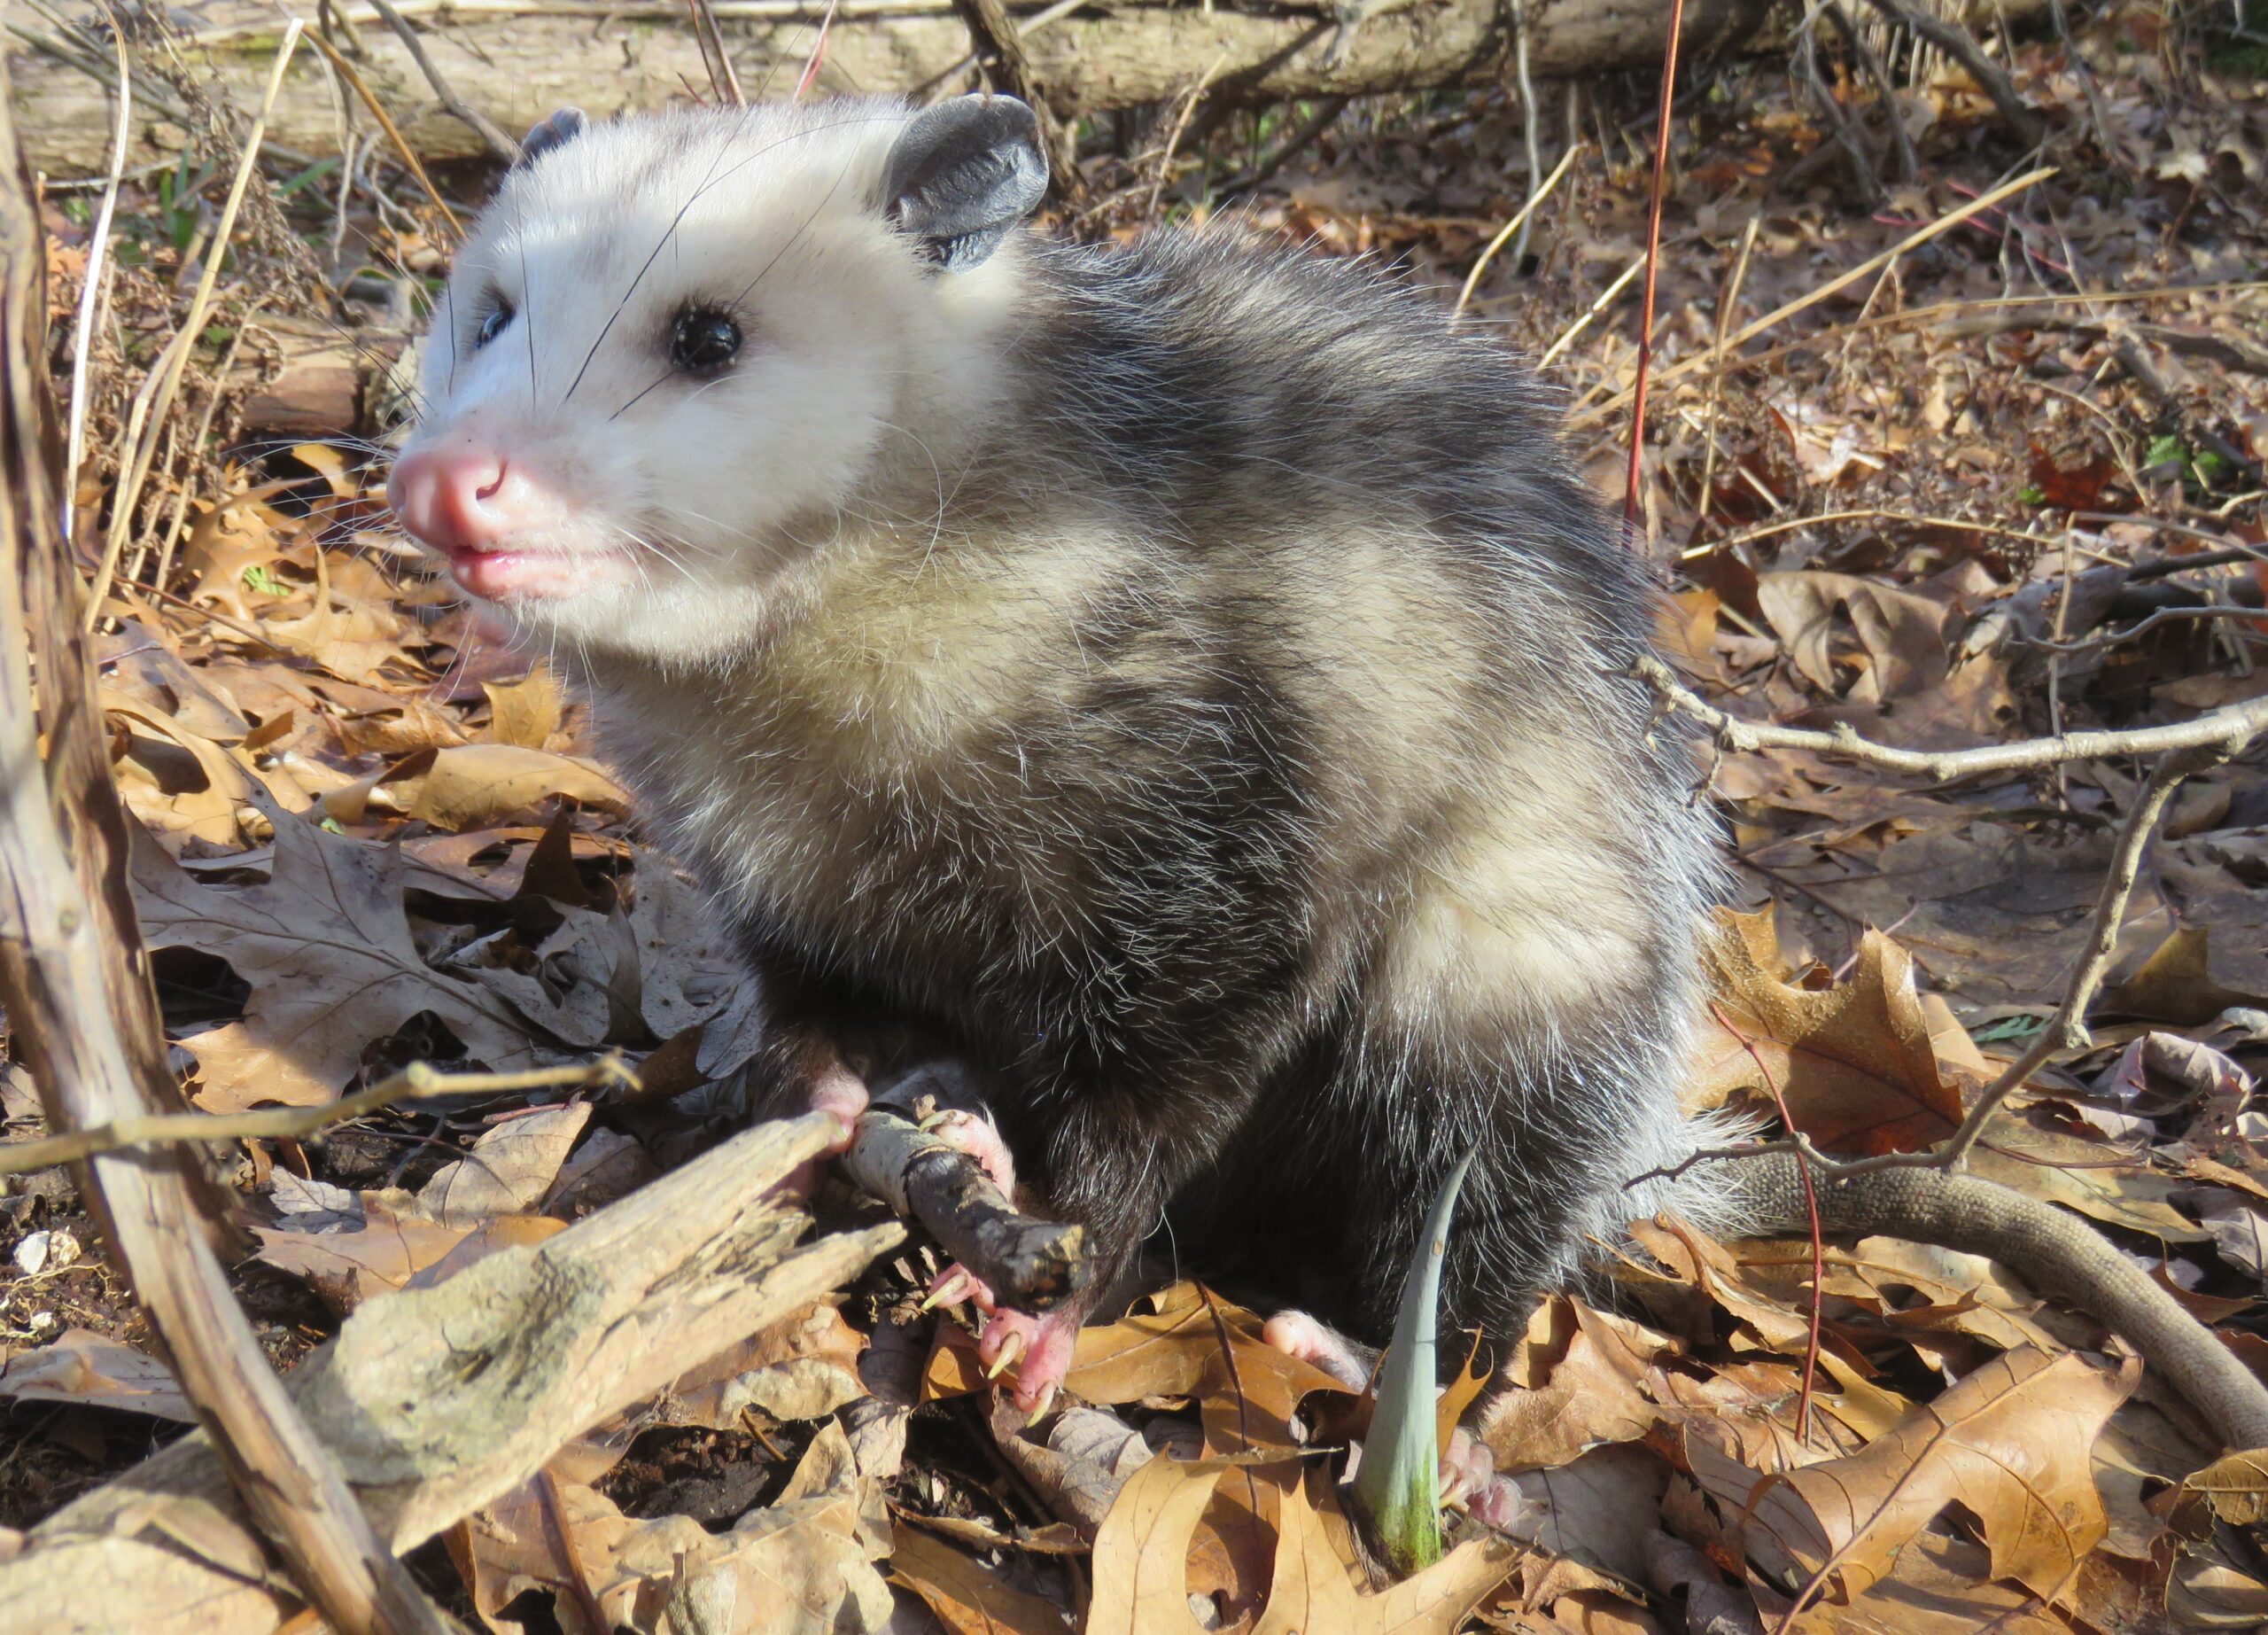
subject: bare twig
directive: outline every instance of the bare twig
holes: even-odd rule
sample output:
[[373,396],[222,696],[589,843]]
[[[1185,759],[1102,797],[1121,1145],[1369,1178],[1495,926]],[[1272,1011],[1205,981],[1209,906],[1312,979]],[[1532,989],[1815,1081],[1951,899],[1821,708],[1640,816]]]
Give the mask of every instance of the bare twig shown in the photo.
[[1891,131],[1899,181],[1911,182],[1919,175],[1919,160],[1910,135],[1907,130],[1894,86],[1887,68],[1843,6],[1835,0],[1826,0],[1822,9],[1864,69],[1879,88]]
[[[1812,1255],[1812,1283],[1806,1355],[1799,1390],[1795,1432],[1798,1442],[1809,1439],[1812,1406],[1820,1351],[1823,1314],[1825,1254],[1818,1200],[1809,1165],[1798,1156],[1796,1167],[1807,1212]],[[1718,1024],[1738,1041],[1755,1065],[1786,1129],[1797,1128],[1783,1091],[1753,1040],[1736,1027],[1713,1000],[1709,1007]]]
[[266,1108],[236,1114],[190,1112],[130,1116],[38,1140],[0,1147],[0,1175],[27,1173],[105,1153],[205,1141],[301,1139],[393,1103],[430,1098],[614,1083],[635,1089],[636,1077],[618,1058],[610,1056],[590,1063],[507,1073],[444,1073],[426,1063],[415,1063],[374,1085],[322,1106]]
[[[896,1221],[797,1243],[809,1225],[796,1172],[839,1137],[840,1125],[825,1114],[756,1125],[537,1245],[505,1249],[435,1287],[377,1296],[358,1307],[334,1340],[293,1370],[289,1390],[339,1459],[389,1549],[404,1552],[532,1477],[569,1437],[649,1398],[716,1353],[805,1310],[815,1297],[840,1288],[905,1236]],[[103,1613],[133,1608],[135,1635],[269,1635],[280,1619],[277,1594],[238,1566],[253,1551],[242,1507],[218,1479],[213,1448],[193,1436],[29,1529],[13,1559],[0,1562],[0,1620],[12,1629],[83,1628],[90,1583],[99,1583]],[[194,1537],[194,1547],[114,1548],[138,1533],[153,1541]],[[60,1606],[82,1616],[50,1623],[42,1616]]]
[[103,322],[104,296],[111,265],[108,255],[109,239],[120,186],[131,124],[133,96],[129,55],[124,33],[113,14],[112,25],[118,76],[117,105],[111,157],[102,197],[92,226],[77,313],[62,493],[60,496],[61,533],[66,543],[74,541],[77,487],[83,453],[91,347]]
[[229,242],[286,70],[304,34],[304,22],[294,18],[283,32],[260,106],[245,135],[237,172],[217,222],[183,325],[158,365],[147,401],[150,412],[140,430],[139,444],[130,445],[122,463],[106,546],[89,591],[84,615],[85,627],[91,630],[99,619],[126,538],[131,530],[162,428],[197,341],[229,250]]
[[492,121],[458,96],[430,58],[415,27],[390,0],[367,0],[370,6],[393,30],[446,110],[475,132],[497,158],[509,164],[518,159],[519,144]]
[[[2107,649],[2124,642],[2170,622],[2190,620],[2248,619],[2268,627],[2268,609],[2240,605],[2212,605],[2160,609],[2132,626],[2093,638],[2074,642],[2032,640],[2026,644],[2059,655],[2072,655]],[[2268,637],[2267,627],[2258,634]]]
[[817,35],[796,88],[792,100],[800,102],[816,81],[825,63],[829,35],[837,12],[839,0],[828,0],[827,8],[819,23]]
[[735,106],[743,105],[746,100],[734,67],[730,59],[712,4],[707,0],[686,0],[695,38],[710,77],[712,94],[720,101]]
[[[44,247],[14,123],[4,66],[0,71],[0,994],[52,1125],[64,1129],[103,1124],[177,1103],[126,878],[127,832],[94,710],[83,637],[68,609],[66,548],[56,533],[58,454],[43,364]],[[282,1551],[294,1580],[336,1628],[439,1635],[450,1627],[380,1541],[329,1455],[292,1408],[235,1297],[212,1244],[203,1172],[179,1155],[97,1156],[86,1164],[84,1192],[200,1421],[212,1434],[246,1507]],[[286,60],[301,25],[292,23],[277,61]]]
[[1744,227],[1735,265],[1720,300],[1713,350],[1720,362],[1710,371],[1705,412],[1705,461],[1697,504],[1697,526],[1706,522],[1713,504],[1713,474],[1719,453],[1717,429],[1724,373],[1721,362],[1760,222],[1760,214],[1751,214]]
[[320,33],[308,36],[344,78],[377,120],[415,179],[446,221],[454,237],[462,237],[462,223],[441,195],[392,117],[350,61]]
[[1017,1213],[974,1159],[896,1112],[878,1106],[858,1116],[852,1144],[842,1160],[844,1170],[862,1188],[889,1205],[897,1215],[920,1221],[971,1274],[987,1283],[1002,1300],[1022,1310],[1045,1311],[1060,1305],[1081,1288],[1088,1270],[1082,1227],[1037,1219]]
[[[1912,233],[1898,244],[1757,319],[1729,337],[1721,351],[1716,346],[1658,371],[1653,379],[1657,386],[1715,363],[1720,355],[1728,355],[1751,339],[1865,277],[1878,272],[1882,267],[1957,227],[1980,213],[2056,174],[2055,167],[2041,166],[1961,205]],[[1576,426],[1594,424],[1631,401],[1632,393],[1625,392],[1581,416],[1571,417]]]
[[2146,847],[2171,795],[2186,778],[2226,762],[2250,739],[2248,734],[2172,751],[2160,760],[2120,830],[2111,863],[2098,898],[2087,948],[2054,1015],[2016,1060],[1977,1095],[1955,1134],[1933,1155],[1944,1168],[1959,1169],[1996,1109],[2057,1050],[2081,1048],[2092,1041],[2084,1019],[2107,975]]
[[1222,198],[1254,191],[1273,178],[1287,162],[1320,138],[1351,104],[1352,98],[1344,95],[1322,97],[1309,115],[1247,175],[1223,184],[1218,191]]
[[1582,144],[1571,144],[1549,175],[1534,185],[1523,205],[1482,250],[1464,283],[1452,314],[1452,321],[1461,315],[1472,300],[1478,284],[1490,261],[1513,236],[1524,230],[1534,214],[1571,168],[1582,150]]
[[1561,333],[1539,358],[1537,368],[1546,368],[1567,349],[1601,314],[1647,268],[1649,257],[1643,253],[1632,261],[1593,301],[1588,308]]
[[1637,341],[1636,366],[1631,401],[1631,422],[1623,518],[1627,542],[1635,543],[1640,494],[1657,299],[1657,277],[1666,172],[1674,114],[1684,0],[1672,0],[1659,93],[1659,110],[1651,176],[1646,245],[1643,257],[1645,271]]
[[1665,709],[1684,713],[1708,728],[1726,749],[1750,752],[1773,749],[1805,751],[1941,782],[1988,774],[2045,768],[2066,761],[2157,753],[2208,745],[2229,744],[2237,751],[2268,728],[2268,697],[2225,706],[2186,721],[2121,730],[2087,730],[1951,751],[1926,751],[1882,744],[1862,737],[1845,724],[1829,729],[1796,728],[1744,721],[1707,703],[1678,681],[1666,665],[1650,657],[1640,659],[1634,672],[1652,688]]
[[1924,9],[1909,8],[1899,0],[1868,0],[1889,20],[1933,44],[1958,61],[1992,102],[2009,129],[2026,148],[2037,147],[2047,133],[2045,117],[2026,104],[2006,72],[1990,59],[1966,29]]

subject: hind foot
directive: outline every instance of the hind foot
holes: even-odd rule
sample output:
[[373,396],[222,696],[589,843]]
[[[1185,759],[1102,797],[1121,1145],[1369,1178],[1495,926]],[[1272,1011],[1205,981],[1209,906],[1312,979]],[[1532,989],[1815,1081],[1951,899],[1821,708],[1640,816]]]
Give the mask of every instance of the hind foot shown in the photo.
[[[1493,1453],[1480,1439],[1459,1427],[1440,1453],[1441,1502],[1445,1506],[1460,1506],[1492,1526],[1503,1526],[1525,1501],[1517,1488],[1496,1475]],[[1269,1319],[1262,1332],[1264,1343],[1315,1366],[1351,1390],[1362,1391],[1371,1383],[1379,1356],[1304,1312],[1285,1310]]]

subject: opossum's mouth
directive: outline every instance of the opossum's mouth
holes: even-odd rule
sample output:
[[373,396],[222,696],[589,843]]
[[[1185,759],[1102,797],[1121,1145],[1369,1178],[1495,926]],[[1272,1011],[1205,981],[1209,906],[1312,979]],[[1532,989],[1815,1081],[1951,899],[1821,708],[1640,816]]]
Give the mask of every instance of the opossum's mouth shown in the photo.
[[490,601],[555,601],[574,597],[596,588],[621,584],[628,578],[624,554],[614,551],[567,551],[515,548],[490,550],[458,549],[447,553],[452,576],[470,595]]

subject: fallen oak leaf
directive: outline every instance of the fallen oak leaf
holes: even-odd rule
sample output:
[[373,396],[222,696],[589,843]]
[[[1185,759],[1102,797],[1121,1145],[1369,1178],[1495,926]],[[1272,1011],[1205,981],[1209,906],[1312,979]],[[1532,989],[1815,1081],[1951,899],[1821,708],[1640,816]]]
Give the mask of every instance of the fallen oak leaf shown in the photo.
[[450,831],[490,828],[554,795],[617,813],[628,809],[628,794],[610,777],[586,763],[542,749],[502,743],[460,744],[438,750],[409,803],[410,816]]
[[[1521,1551],[1518,1545],[1496,1535],[1469,1540],[1418,1575],[1374,1595],[1359,1592],[1348,1563],[1333,1548],[1331,1532],[1308,1497],[1306,1481],[1295,1480],[1284,1486],[1278,1514],[1281,1537],[1268,1600],[1254,1635],[1453,1635],[1473,1608],[1512,1572]],[[1096,1583],[1098,1606],[1102,1586],[1099,1543]]]
[[2215,1520],[2235,1526],[2256,1527],[2268,1519],[2268,1450],[2232,1452],[2184,1479],[2175,1495],[2172,1514],[2177,1525],[2200,1538],[2211,1530],[2205,1522],[2205,1511]]
[[83,1328],[68,1328],[54,1342],[10,1357],[0,1369],[0,1401],[56,1403],[113,1408],[191,1424],[197,1418],[167,1364],[145,1352]]
[[1066,1611],[1038,1596],[1014,1588],[972,1558],[919,1530],[899,1530],[889,1565],[889,1578],[918,1593],[951,1635],[1068,1635],[1072,1626]]
[[1747,1518],[1751,1556],[1768,1570],[1797,1573],[1850,1600],[1892,1573],[1899,1552],[1953,1503],[1961,1503],[1982,1522],[1994,1578],[2014,1578],[2045,1598],[2057,1593],[2108,1531],[2108,1520],[2093,1477],[2090,1453],[2096,1434],[2140,1377],[2139,1361],[2113,1371],[2072,1353],[2052,1359],[2028,1347],[1986,1362],[1860,1452],[1769,1475],[1738,1466],[1704,1436],[1686,1439],[1690,1467],[1705,1491]]
[[330,1101],[353,1074],[369,1041],[393,1033],[420,1012],[431,1012],[462,1042],[469,1054],[498,1071],[539,1066],[526,1024],[502,1000],[428,967],[412,939],[402,897],[400,858],[395,850],[335,835],[272,806],[255,792],[275,829],[274,868],[267,883],[228,889],[199,884],[137,826],[131,854],[131,884],[151,948],[188,947],[222,958],[252,990],[243,1019],[184,1041],[199,1063],[204,1083],[197,1102],[209,1111],[237,1110],[258,1102],[316,1106]]
[[1715,930],[1703,948],[1713,998],[1687,1102],[1689,1106],[1718,1106],[1732,1095],[1766,1093],[1767,1074],[1782,1091],[1795,1125],[1824,1149],[1868,1156],[1921,1149],[1953,1133],[1963,1114],[1961,1090],[1945,1078],[1909,957],[1891,940],[1870,929],[1862,935],[1859,961],[1848,982],[1821,992],[1790,984],[1774,974],[1777,950],[1769,909],[1752,915],[1718,913]]
[[445,1226],[470,1230],[492,1218],[531,1211],[543,1200],[592,1112],[588,1102],[539,1108],[496,1125],[480,1136],[466,1156],[443,1165],[419,1191],[418,1201],[431,1218]]

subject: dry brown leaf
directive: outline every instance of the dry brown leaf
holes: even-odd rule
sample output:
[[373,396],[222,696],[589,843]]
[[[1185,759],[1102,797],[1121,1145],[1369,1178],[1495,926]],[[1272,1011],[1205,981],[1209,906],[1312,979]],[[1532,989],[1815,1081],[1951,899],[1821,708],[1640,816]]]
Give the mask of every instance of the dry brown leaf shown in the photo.
[[[1332,1535],[1309,1501],[1305,1481],[1293,1481],[1285,1485],[1279,1509],[1282,1534],[1268,1601],[1255,1629],[1255,1635],[1453,1635],[1474,1608],[1511,1574],[1519,1553],[1518,1545],[1495,1536],[1463,1543],[1436,1564],[1379,1594],[1360,1592],[1348,1563],[1333,1547]],[[1101,1585],[1099,1543],[1096,1582],[1099,1600]],[[1184,1627],[1161,1623],[1160,1632]]]
[[120,1409],[185,1423],[195,1423],[196,1416],[166,1364],[136,1349],[85,1329],[73,1327],[50,1343],[14,1355],[0,1371],[0,1401],[47,1402]]
[[2196,1507],[2206,1507],[2218,1521],[2238,1526],[2256,1527],[2268,1518],[2268,1451],[2232,1452],[2182,1480],[2176,1499],[2177,1517]]
[[1926,598],[1857,576],[1814,571],[1760,572],[1757,586],[1758,603],[1769,624],[1788,645],[1790,659],[1806,678],[1831,697],[1845,692],[1836,673],[1836,610],[1845,606],[1867,663],[1847,693],[1852,701],[1872,704],[1928,694],[1945,681],[1949,663],[1942,635],[1947,608]]
[[781,1422],[821,1419],[866,1393],[858,1374],[858,1359],[866,1344],[866,1337],[846,1322],[833,1299],[820,1299],[803,1312],[724,1351],[673,1383],[658,1413],[661,1422],[731,1428],[752,1407]]
[[418,1201],[429,1217],[444,1226],[469,1231],[492,1218],[532,1211],[546,1197],[574,1141],[587,1123],[592,1110],[588,1102],[570,1102],[533,1109],[505,1120],[481,1135],[466,1156],[445,1164],[419,1191]]
[[986,1567],[916,1528],[898,1531],[889,1566],[891,1578],[919,1593],[951,1635],[1067,1635],[1073,1624],[1067,1613],[1045,1599],[1011,1587]]
[[628,794],[613,780],[586,762],[543,750],[492,742],[440,748],[409,798],[411,815],[439,829],[453,831],[494,827],[550,796],[563,796],[581,804],[618,813],[627,808]]
[[152,948],[189,947],[222,958],[252,988],[243,1021],[191,1037],[184,1043],[198,1060],[203,1084],[197,1101],[210,1111],[235,1110],[266,1102],[315,1106],[330,1101],[357,1069],[366,1044],[396,1031],[419,1012],[431,1012],[463,1042],[470,1055],[499,1071],[538,1066],[525,1023],[502,1000],[427,967],[412,940],[401,895],[400,857],[393,850],[326,833],[310,821],[276,814],[275,863],[269,881],[252,887],[213,888],[198,884],[146,837],[133,846],[133,884],[144,931]]
[[564,709],[563,695],[556,673],[548,664],[538,663],[524,679],[515,681],[486,681],[481,685],[492,708],[487,736],[493,743],[540,751],[548,748],[554,735],[561,729]]
[[[1991,1582],[1990,1557],[1984,1546],[1927,1533],[1899,1553],[1892,1573],[1848,1605],[1816,1604],[1796,1618],[1790,1635],[2070,1635],[2070,1625],[2045,1609],[2039,1597],[2008,1584]],[[1775,1629],[1783,1604],[1775,1600],[1768,1605],[1766,1629]]]
[[2166,1021],[2183,1026],[2201,1026],[2231,1007],[2268,1007],[2268,998],[2227,985],[2215,977],[2210,947],[2210,927],[2201,924],[2177,928],[2135,969],[2105,992],[2101,1006],[2105,1010]]
[[1768,910],[1753,915],[1719,912],[1718,930],[1705,950],[1714,1008],[1706,1022],[1689,1103],[1710,1107],[1742,1093],[1770,1109],[1765,1073],[1783,1094],[1795,1124],[1823,1148],[1864,1155],[1920,1149],[1952,1133],[1962,1113],[1961,1090],[1945,1078],[1930,1035],[1930,1020],[1915,989],[1911,961],[1893,942],[1869,930],[1862,938],[1860,960],[1849,982],[1821,992],[1790,985],[1772,974],[1778,950]]
[[1891,1575],[1897,1555],[1950,1504],[1959,1502],[1980,1520],[1991,1555],[1992,1577],[2016,1579],[2044,1597],[2061,1590],[2108,1529],[2089,1455],[2096,1433],[2139,1379],[2139,1365],[2112,1372],[2072,1353],[2052,1359],[2028,1348],[1991,1360],[1916,1412],[1902,1427],[1856,1454],[1767,1477],[1732,1462],[1705,1438],[1689,1436],[1687,1446],[1695,1476],[1720,1504],[1748,1514],[1751,1553],[1767,1570],[1826,1577],[1845,1600]]
[[316,1232],[297,1226],[252,1226],[252,1236],[259,1239],[259,1259],[303,1280],[338,1313],[348,1313],[373,1296],[406,1287],[415,1275],[441,1262],[468,1235],[462,1226],[446,1226],[423,1218],[405,1193],[362,1193],[361,1219],[352,1225],[326,1225]]
[[1567,1464],[1594,1445],[1641,1439],[1660,1418],[1660,1410],[1643,1389],[1666,1340],[1649,1350],[1644,1342],[1654,1337],[1635,1323],[1607,1321],[1568,1296],[1556,1296],[1539,1304],[1503,1372],[1517,1390],[1502,1391],[1483,1405],[1475,1428],[1504,1472],[1554,1468]]

